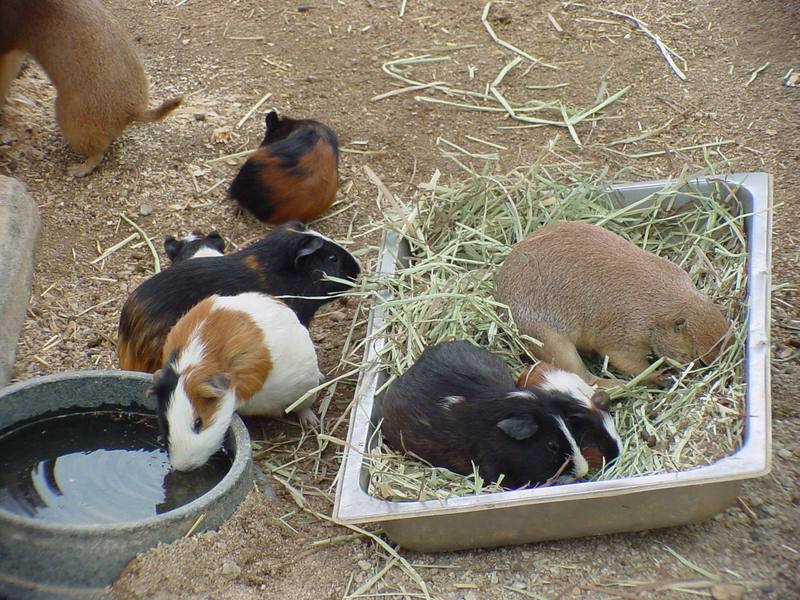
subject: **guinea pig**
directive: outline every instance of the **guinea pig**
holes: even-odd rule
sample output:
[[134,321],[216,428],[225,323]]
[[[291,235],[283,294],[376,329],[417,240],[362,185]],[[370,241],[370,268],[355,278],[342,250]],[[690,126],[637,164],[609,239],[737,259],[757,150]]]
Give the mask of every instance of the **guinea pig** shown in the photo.
[[395,450],[411,453],[433,465],[466,475],[472,473],[474,463],[485,481],[497,481],[502,473],[502,485],[511,488],[542,484],[555,479],[564,482],[583,477],[588,471],[588,466],[568,425],[572,412],[589,412],[587,408],[557,391],[517,388],[505,365],[497,356],[466,341],[451,341],[426,348],[414,365],[389,385],[378,402],[381,431],[385,442]]
[[571,411],[567,420],[567,424],[590,467],[601,467],[611,463],[622,453],[623,445],[616,429],[614,421],[608,411],[610,398],[605,391],[594,389],[576,374],[558,368],[544,362],[539,362],[536,366],[523,369],[517,381],[517,387],[523,388],[540,389],[553,392],[560,392],[574,401],[582,404],[587,410]]
[[164,248],[166,253],[172,264],[193,258],[220,256],[224,255],[225,242],[218,232],[212,231],[207,236],[199,232],[195,232],[183,239],[177,239],[171,235],[166,236],[164,243]]
[[276,224],[295,219],[307,222],[320,215],[334,202],[339,183],[338,176],[338,138],[331,128],[315,120],[281,117],[273,110],[266,114],[266,134],[260,146],[245,162],[229,187],[229,195],[262,222]]
[[[619,236],[596,225],[574,222],[558,222],[541,227],[515,246],[496,275],[496,296],[499,301],[508,305],[520,332],[541,341],[543,346],[531,345],[531,351],[539,359],[580,375],[589,384],[597,379],[587,370],[578,351],[608,355],[610,364],[626,374],[635,375],[648,368],[651,353],[684,362],[698,359],[708,364],[719,354],[729,326],[720,309],[696,289],[687,273],[670,261],[647,252]],[[655,372],[647,380],[656,383],[661,380],[661,375]]]
[[292,222],[276,228],[261,240],[235,253],[214,257],[179,262],[146,280],[134,290],[124,304],[119,321],[117,347],[119,362],[121,369],[152,372],[160,367],[163,346],[170,328],[195,304],[214,294],[230,296],[250,291],[257,291],[284,298],[286,305],[294,311],[303,325],[308,326],[318,308],[335,299],[335,295],[348,289],[348,284],[342,281],[327,280],[326,275],[353,282],[360,273],[359,263],[345,248],[298,222]]
[[68,173],[77,177],[87,175],[100,163],[109,145],[132,122],[151,122],[161,120],[181,103],[182,97],[175,97],[152,109],[148,109],[148,82],[134,43],[125,28],[118,23],[104,3],[99,0],[3,0],[0,4],[0,107],[17,72],[23,53],[29,53],[43,68],[57,89],[56,118],[66,140],[75,152],[89,157],[82,163],[69,166]]
[[[163,349],[163,367],[154,374],[151,389],[157,400],[157,412],[162,435],[166,443],[171,466],[180,471],[192,470],[204,464],[221,447],[234,412],[244,415],[282,416],[286,408],[322,381],[313,343],[307,330],[287,305],[268,295],[254,291],[232,296],[212,296],[200,302],[182,317],[170,331]],[[315,398],[313,394],[294,411],[302,424],[316,425],[320,422],[311,408]]]

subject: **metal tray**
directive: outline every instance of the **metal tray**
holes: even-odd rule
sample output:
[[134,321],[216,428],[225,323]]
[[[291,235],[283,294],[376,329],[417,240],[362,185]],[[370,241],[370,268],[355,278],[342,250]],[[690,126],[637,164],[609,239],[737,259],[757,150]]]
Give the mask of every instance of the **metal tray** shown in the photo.
[[[346,523],[380,522],[387,536],[407,549],[423,551],[443,551],[496,546],[670,526],[705,520],[734,503],[743,481],[769,473],[771,451],[769,347],[771,251],[772,177],[766,173],[746,173],[692,180],[688,186],[709,192],[716,181],[739,187],[736,194],[746,213],[748,256],[749,315],[746,351],[746,408],[744,442],[738,451],[706,467],[605,481],[580,482],[537,489],[526,489],[438,500],[414,501],[386,501],[368,494],[369,472],[362,459],[374,429],[371,421],[375,392],[387,377],[380,369],[378,355],[385,342],[382,338],[372,339],[365,350],[367,367],[359,378],[332,516]],[[651,198],[646,202],[660,202],[659,192],[672,182],[665,180],[612,186],[611,191],[620,206]],[[408,245],[392,232],[385,233],[378,266],[380,272],[389,273],[409,254]],[[371,311],[367,336],[381,328],[384,316],[379,303]],[[675,197],[676,207],[688,200],[680,195]]]

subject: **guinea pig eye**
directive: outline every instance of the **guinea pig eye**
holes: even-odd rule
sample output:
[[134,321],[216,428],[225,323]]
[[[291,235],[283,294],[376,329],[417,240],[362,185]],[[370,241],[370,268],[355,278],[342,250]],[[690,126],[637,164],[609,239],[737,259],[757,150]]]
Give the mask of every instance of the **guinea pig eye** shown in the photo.
[[199,431],[202,426],[203,422],[202,423],[202,418],[198,417],[199,418],[196,418],[193,424],[193,429],[195,433],[199,432]]
[[547,448],[551,451],[555,453],[559,452],[559,446],[557,442],[552,440],[551,440],[547,442]]
[[338,256],[334,255],[330,255],[328,258],[329,261],[333,263],[339,262],[337,261],[339,260]]

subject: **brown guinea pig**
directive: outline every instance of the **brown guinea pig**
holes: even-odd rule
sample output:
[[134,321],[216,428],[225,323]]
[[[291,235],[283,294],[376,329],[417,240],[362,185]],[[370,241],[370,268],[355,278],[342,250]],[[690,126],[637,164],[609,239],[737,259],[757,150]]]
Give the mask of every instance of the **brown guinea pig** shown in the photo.
[[307,222],[322,214],[334,202],[338,186],[338,138],[333,130],[320,122],[309,119],[297,120],[280,116],[273,110],[266,115],[266,134],[259,148],[247,160],[231,184],[229,190],[230,196],[262,222],[273,224],[278,224],[295,219]]
[[66,140],[75,152],[88,157],[85,162],[70,166],[67,171],[74,176],[86,176],[100,163],[109,145],[132,122],[150,122],[160,120],[180,104],[180,97],[167,100],[156,108],[148,109],[148,82],[134,43],[125,28],[118,23],[102,1],[92,0],[3,0],[0,4],[0,109],[19,66],[23,53],[28,53],[44,68],[57,90],[56,118]]
[[[518,244],[507,257],[496,277],[496,298],[508,305],[520,332],[540,340],[544,346],[531,345],[531,350],[537,358],[580,375],[586,382],[593,383],[596,379],[585,367],[578,351],[608,355],[610,364],[626,374],[635,375],[649,367],[649,355],[665,356],[683,362],[699,359],[708,364],[718,355],[728,330],[728,324],[719,308],[695,288],[688,274],[672,262],[647,252],[619,236],[596,225],[574,222],[558,222],[541,227]],[[647,380],[658,383],[661,375],[653,373]]]

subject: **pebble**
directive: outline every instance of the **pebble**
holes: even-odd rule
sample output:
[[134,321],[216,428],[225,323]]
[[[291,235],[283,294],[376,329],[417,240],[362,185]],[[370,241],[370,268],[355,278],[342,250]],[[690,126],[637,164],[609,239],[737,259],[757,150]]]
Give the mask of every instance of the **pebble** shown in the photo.
[[149,215],[153,213],[154,209],[153,207],[147,204],[142,204],[139,208],[139,214],[143,216],[145,216]]
[[367,571],[371,570],[372,566],[372,562],[365,560],[359,560],[357,564],[363,571]]
[[328,316],[331,320],[339,322],[343,320],[347,317],[343,311],[339,311],[337,310],[338,311],[333,311],[328,314]]
[[238,577],[241,573],[241,569],[237,563],[232,560],[225,560],[222,565],[221,571],[222,575],[230,578],[234,578]]
[[744,596],[744,588],[739,585],[727,583],[719,583],[711,586],[711,596],[716,600],[741,600]]
[[194,113],[194,116],[195,121],[201,122],[202,121],[206,121],[207,117],[206,113],[202,112]]

